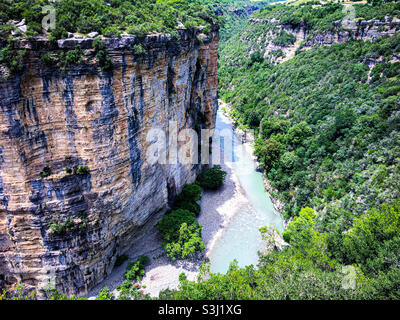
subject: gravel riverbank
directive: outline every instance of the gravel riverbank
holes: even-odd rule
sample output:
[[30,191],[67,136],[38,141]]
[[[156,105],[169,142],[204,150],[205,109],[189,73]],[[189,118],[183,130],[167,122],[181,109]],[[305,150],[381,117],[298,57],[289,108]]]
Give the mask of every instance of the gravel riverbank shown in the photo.
[[[162,217],[158,216],[148,223],[147,229],[142,238],[137,241],[135,245],[131,247],[127,253],[131,262],[141,255],[146,255],[151,259],[150,263],[146,268],[146,272],[141,284],[146,286],[145,292],[154,297],[158,296],[159,292],[167,288],[173,289],[178,287],[179,283],[179,274],[183,272],[186,274],[188,280],[194,280],[197,278],[198,270],[202,260],[194,261],[178,261],[174,262],[170,259],[162,254],[164,252],[161,246],[162,240],[156,227],[156,223]],[[221,164],[222,169],[227,172],[226,180],[222,188],[216,191],[203,191],[203,196],[201,202],[201,212],[198,218],[199,223],[203,226],[202,233],[203,240],[206,247],[205,258],[210,254],[217,240],[222,234],[229,221],[235,214],[235,208],[238,208],[248,201],[245,196],[237,177],[234,172],[230,163]],[[103,286],[108,286],[113,292],[117,286],[123,282],[123,275],[126,269],[127,261],[122,266],[115,268],[111,274],[101,283],[89,292],[88,297],[92,298],[96,296]]]

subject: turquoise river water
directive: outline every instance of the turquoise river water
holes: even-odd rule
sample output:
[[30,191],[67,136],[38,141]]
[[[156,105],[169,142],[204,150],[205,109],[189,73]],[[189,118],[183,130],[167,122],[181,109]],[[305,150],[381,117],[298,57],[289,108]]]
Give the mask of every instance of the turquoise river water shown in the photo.
[[[256,164],[252,157],[245,149],[240,139],[234,133],[232,125],[229,119],[219,110],[217,116],[216,129],[226,131],[230,130],[233,138],[232,147],[233,153],[231,166],[233,172],[238,178],[238,180],[247,199],[248,203],[238,208],[232,208],[235,212],[235,214],[216,243],[209,256],[211,264],[211,272],[216,273],[226,273],[231,262],[236,259],[240,268],[251,264],[257,265],[258,261],[258,251],[263,249],[264,243],[258,228],[265,226],[273,226],[280,231],[284,230],[281,216],[274,209],[270,198],[264,187],[264,183],[262,174],[256,170]],[[223,148],[222,142],[220,147]]]

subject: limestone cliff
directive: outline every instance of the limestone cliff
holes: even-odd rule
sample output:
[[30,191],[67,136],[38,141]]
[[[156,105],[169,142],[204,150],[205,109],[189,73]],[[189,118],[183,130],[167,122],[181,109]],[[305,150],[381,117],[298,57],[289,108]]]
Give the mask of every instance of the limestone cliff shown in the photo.
[[[323,31],[309,31],[304,24],[294,28],[288,25],[282,25],[279,20],[274,19],[270,20],[264,20],[256,18],[249,19],[250,24],[261,24],[265,25],[265,32],[260,35],[255,41],[250,37],[243,36],[241,40],[247,42],[252,42],[250,53],[260,49],[264,54],[264,58],[269,58],[274,64],[286,61],[295,56],[296,52],[307,50],[320,45],[330,45],[347,42],[349,39],[368,41],[374,41],[383,36],[393,36],[400,28],[400,19],[395,17],[391,21],[388,18],[384,21],[374,20],[360,20],[350,23],[339,21],[334,22],[329,30]],[[289,34],[293,35],[293,43],[284,45],[279,44],[274,41],[282,31]]]
[[[105,278],[111,271],[117,257],[135,241],[140,230],[152,216],[165,210],[184,184],[194,181],[201,165],[148,165],[144,159],[149,145],[146,139],[148,131],[152,128],[168,129],[168,121],[178,121],[178,131],[188,128],[214,128],[217,108],[217,62],[218,30],[214,27],[210,36],[200,38],[196,31],[179,30],[181,40],[175,40],[166,35],[151,35],[141,40],[145,53],[135,54],[134,46],[140,41],[133,36],[125,36],[120,39],[105,39],[105,44],[113,63],[113,69],[105,72],[97,65],[92,46],[92,39],[73,39],[61,40],[57,43],[41,40],[19,43],[26,51],[23,73],[0,79],[0,282],[9,284],[21,282],[34,287],[44,287],[50,279],[55,279],[58,291],[68,294],[82,294]],[[70,66],[65,70],[43,64],[42,53],[75,48],[78,43],[84,52],[84,62]],[[80,166],[91,170],[65,171]]]

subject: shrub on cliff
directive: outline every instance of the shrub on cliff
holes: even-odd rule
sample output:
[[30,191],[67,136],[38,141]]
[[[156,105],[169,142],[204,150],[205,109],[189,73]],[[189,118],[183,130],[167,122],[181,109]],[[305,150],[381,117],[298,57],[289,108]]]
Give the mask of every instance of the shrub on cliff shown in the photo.
[[202,187],[206,189],[210,189],[215,190],[221,187],[223,184],[227,173],[221,169],[221,166],[217,165],[215,165],[215,166],[206,170],[201,173],[200,174],[197,179],[197,183]]
[[80,175],[86,175],[90,173],[90,170],[88,166],[78,166],[74,167],[74,173]]
[[291,33],[289,33],[283,30],[281,30],[281,31],[277,37],[275,39],[274,37],[273,43],[278,46],[286,47],[294,44],[296,40],[296,37]]
[[17,73],[22,71],[23,69],[23,59],[26,53],[26,51],[25,50],[21,50],[13,49],[11,41],[10,43],[9,41],[8,45],[0,50],[0,64],[7,66],[11,74],[12,73]]
[[43,177],[44,178],[50,176],[52,172],[50,168],[47,165],[40,174],[42,178]]
[[71,232],[77,229],[80,226],[77,226],[72,218],[68,218],[65,222],[61,223],[56,221],[51,222],[49,228],[51,232],[57,235],[63,235],[69,232]]
[[146,49],[140,44],[136,44],[135,46],[134,44],[133,50],[134,48],[134,53],[137,55],[142,55],[146,53]]
[[69,67],[82,63],[83,59],[83,57],[82,59],[83,53],[79,45],[77,45],[74,49],[63,51],[59,51],[57,59],[60,63],[60,68],[62,72],[66,72]]
[[110,57],[109,58],[109,53],[105,46],[104,42],[101,38],[97,37],[93,42],[93,46],[95,50],[95,57],[103,71],[107,71],[112,69],[113,65],[113,63]]
[[52,53],[54,52],[46,52],[41,54],[41,61],[44,66],[53,66],[59,63],[58,56],[59,55]]

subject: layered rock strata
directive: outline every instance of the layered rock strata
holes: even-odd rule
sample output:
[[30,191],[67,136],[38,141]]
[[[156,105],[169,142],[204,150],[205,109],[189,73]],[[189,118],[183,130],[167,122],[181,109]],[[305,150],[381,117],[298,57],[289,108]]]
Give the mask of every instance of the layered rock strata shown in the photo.
[[[93,39],[72,39],[60,40],[56,43],[42,40],[20,42],[19,46],[26,50],[23,72],[0,79],[0,281],[2,285],[20,283],[40,289],[52,284],[60,293],[83,295],[111,272],[117,257],[135,242],[141,229],[151,217],[165,210],[185,183],[194,182],[201,164],[148,164],[146,154],[153,141],[148,141],[147,134],[151,128],[163,129],[168,134],[169,121],[177,121],[177,134],[185,129],[214,128],[218,103],[217,96],[217,62],[218,28],[214,27],[210,36],[199,35],[197,31],[179,30],[180,40],[164,35],[152,35],[140,40],[133,36],[125,36],[120,39],[103,39],[113,64],[112,69],[105,71],[100,68],[93,48]],[[73,50],[78,45],[83,54],[83,61],[63,69],[56,65],[45,65],[43,57],[55,52]]]

